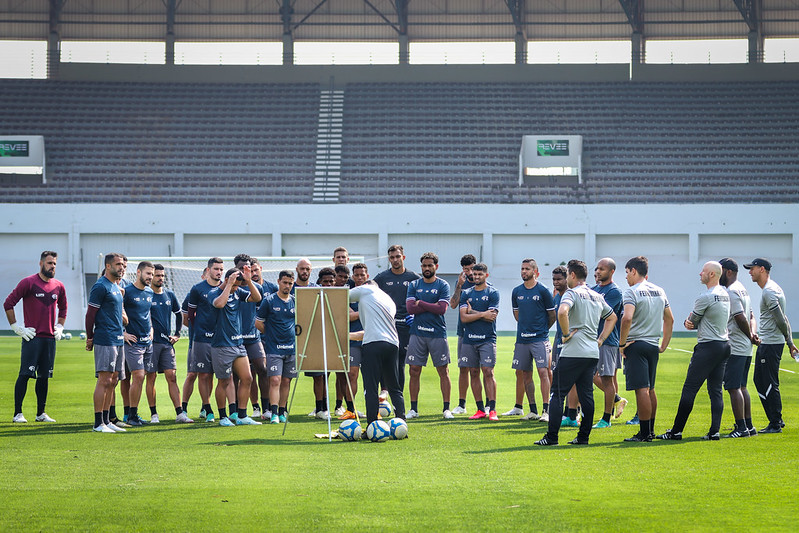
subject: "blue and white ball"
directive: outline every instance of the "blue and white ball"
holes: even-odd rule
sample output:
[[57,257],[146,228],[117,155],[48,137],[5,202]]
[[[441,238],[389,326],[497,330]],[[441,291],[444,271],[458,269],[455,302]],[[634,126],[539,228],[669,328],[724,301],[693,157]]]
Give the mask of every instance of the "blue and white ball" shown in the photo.
[[382,401],[379,403],[379,407],[378,411],[380,415],[384,420],[390,418],[393,412],[393,408],[388,401]]
[[71,340],[72,338],[72,334],[68,332],[64,333],[64,339],[67,340]]
[[362,432],[362,428],[357,420],[352,419],[343,421],[339,426],[338,433],[343,440],[348,441],[356,441],[361,439]]
[[383,442],[390,439],[391,431],[389,426],[384,420],[374,420],[367,428],[366,432],[367,438],[374,442]]
[[396,440],[400,440],[406,438],[408,434],[408,428],[407,424],[403,419],[399,418],[393,418],[389,423],[391,439]]
[[87,339],[86,338],[86,334],[85,332],[81,332],[80,334],[80,338],[83,340]]

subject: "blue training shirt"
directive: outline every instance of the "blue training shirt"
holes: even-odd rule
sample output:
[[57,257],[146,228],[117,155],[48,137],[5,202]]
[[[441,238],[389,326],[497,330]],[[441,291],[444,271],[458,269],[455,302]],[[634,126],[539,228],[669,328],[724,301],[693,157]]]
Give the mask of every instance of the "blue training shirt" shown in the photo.
[[134,344],[145,346],[151,344],[152,340],[150,336],[152,326],[151,317],[151,311],[153,292],[151,288],[138,289],[134,284],[130,284],[125,289],[123,300],[124,309],[128,319],[128,323],[125,329],[126,332],[135,336],[137,340]]
[[[260,342],[260,333],[255,326],[256,315],[258,304],[254,302],[245,302],[241,302],[241,329],[243,336],[243,344],[248,345]],[[253,282],[263,298],[265,290],[263,286],[257,283]]]
[[[406,300],[414,299],[435,304],[444,300],[449,306],[450,294],[450,285],[444,280],[438,277],[431,283],[425,282],[424,278],[419,278],[408,285]],[[413,323],[410,328],[410,333],[421,337],[446,338],[446,324],[444,314],[440,315],[429,312],[415,314]]]
[[[250,294],[248,290],[238,287],[234,290],[231,290],[224,308],[213,308],[216,314],[216,320],[214,334],[211,343],[212,347],[226,347],[239,346],[243,344],[242,323],[242,308]],[[213,301],[223,293],[224,290],[221,285],[214,288],[208,293],[207,300],[213,306]]]
[[119,286],[103,276],[92,286],[87,304],[98,309],[95,320],[93,336],[94,345],[111,346],[122,346],[124,342],[122,317],[123,303],[123,295]]
[[512,308],[518,311],[517,332],[516,343],[525,344],[547,341],[549,337],[549,317],[548,312],[557,309],[551,291],[538,281],[530,290],[521,284],[512,290]]
[[[610,335],[602,345],[619,347],[621,316],[623,312],[622,293],[618,286],[613,282],[604,286],[596,285],[591,289],[603,296],[607,304],[612,308],[618,319]],[[604,318],[598,323],[597,335],[600,336],[604,326]]]
[[[181,314],[181,307],[174,292],[168,289],[164,289],[162,293],[153,293],[152,297],[151,314],[151,318],[154,336],[153,342],[159,344],[171,344],[169,338],[172,333],[170,323],[175,314]],[[177,334],[179,334],[181,324],[177,324]]]
[[[349,322],[349,331],[352,332],[362,331],[363,327],[359,317],[358,319]],[[357,312],[359,308],[358,306],[358,302],[350,302],[350,310]],[[362,341],[350,340],[350,346],[355,346],[357,347],[362,346]]]
[[295,351],[295,300],[292,294],[288,301],[283,301],[276,292],[265,296],[256,314],[256,319],[264,322],[264,338],[265,350],[267,354],[288,355],[293,355]]
[[[456,331],[457,336],[462,337],[464,332],[463,324],[460,318],[460,314],[458,314],[458,319]],[[473,287],[474,283],[466,279],[461,287],[461,297],[463,294],[463,292]],[[460,306],[460,301],[459,304]]]
[[[556,329],[553,348],[553,354],[559,354],[561,350],[562,340],[562,331],[559,322],[556,317],[555,325],[556,325]],[[553,299],[554,304],[557,318],[558,309],[562,298],[562,296],[560,293],[555,292]]]
[[209,285],[207,281],[203,280],[192,287],[189,296],[189,308],[195,309],[195,316],[193,326],[193,340],[197,342],[210,343],[213,338],[216,325],[216,311],[212,304],[212,300],[208,301],[208,295],[210,291],[216,287]]
[[[499,308],[500,294],[493,286],[486,286],[485,290],[478,290],[474,287],[461,292],[459,309],[470,306],[475,311],[481,312]],[[481,319],[473,322],[463,324],[464,331],[463,338],[463,344],[481,344],[485,342],[496,342],[496,321],[490,322]]]

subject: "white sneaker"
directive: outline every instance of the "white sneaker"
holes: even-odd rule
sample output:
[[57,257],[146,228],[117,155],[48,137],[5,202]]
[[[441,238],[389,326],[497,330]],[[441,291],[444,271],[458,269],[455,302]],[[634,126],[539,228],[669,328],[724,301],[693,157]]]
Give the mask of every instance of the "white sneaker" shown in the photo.
[[309,412],[307,416],[313,418],[315,418],[317,414],[317,411],[314,409],[313,411]]
[[380,394],[379,395],[379,400],[380,402],[387,401],[389,394],[387,390],[382,390]]
[[614,418],[618,419],[622,414],[624,410],[624,409],[628,403],[628,399],[622,398],[616,403],[615,407],[615,411]]
[[545,412],[541,414],[538,420],[541,422],[545,422],[548,423],[549,421],[549,417],[547,412]]
[[53,419],[45,413],[40,414],[42,415],[38,415],[35,419],[36,422],[48,422],[53,423],[57,421]]
[[176,416],[176,422],[179,423],[193,423],[194,421],[188,417],[188,416],[185,411]]
[[341,407],[336,408],[334,412],[335,416],[339,417],[343,415],[345,411],[345,410],[343,406],[339,406]]
[[107,426],[101,424],[100,426],[94,427],[93,426],[93,431],[95,432],[108,433],[115,433],[115,431],[114,431]]
[[150,423],[152,424],[156,424],[160,423],[160,420],[158,414],[154,414],[151,416]]
[[358,417],[363,418],[366,416],[363,412],[357,411],[357,413]]
[[126,429],[119,427],[112,423],[110,423],[105,425],[105,426],[113,432],[117,433],[120,432],[126,432]]
[[443,418],[446,419],[454,419],[453,413],[448,409],[443,411]]
[[419,416],[417,412],[415,410],[411,409],[406,414],[406,419],[411,419],[416,418]]
[[524,416],[524,410],[519,408],[515,407],[513,408],[507,412],[503,413],[502,416]]
[[261,415],[261,419],[264,420],[271,420],[272,413],[271,410],[268,409],[262,412],[264,413]]
[[315,417],[318,419],[326,420],[330,420],[330,416],[328,411],[317,411]]
[[533,412],[530,412],[526,415],[521,417],[521,420],[529,420],[527,421],[534,420],[538,420],[541,418],[538,414]]
[[262,415],[260,408],[253,408],[252,418],[256,418],[261,417],[261,413]]
[[14,423],[27,423],[26,419],[22,413],[18,413],[14,415],[13,420]]
[[463,407],[459,406],[457,406],[453,409],[452,410],[452,414],[467,414],[467,410]]

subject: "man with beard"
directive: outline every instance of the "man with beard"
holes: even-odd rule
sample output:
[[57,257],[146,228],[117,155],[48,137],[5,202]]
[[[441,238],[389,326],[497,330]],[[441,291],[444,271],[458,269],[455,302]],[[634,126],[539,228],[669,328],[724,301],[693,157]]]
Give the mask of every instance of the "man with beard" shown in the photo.
[[[459,398],[459,403],[452,411],[453,414],[466,414],[466,398],[471,378],[469,369],[466,365],[468,358],[462,357],[463,334],[463,325],[459,312],[457,327],[457,356],[459,372],[458,386]],[[457,281],[450,300],[450,307],[454,309],[458,309],[460,305],[461,292],[467,290],[474,286],[472,274],[472,270],[477,261],[473,254],[466,254],[461,257],[460,262],[462,269]],[[479,385],[479,368],[477,377],[478,383],[478,388],[481,389]],[[482,404],[482,396],[478,401]]]
[[127,423],[133,426],[140,426],[147,423],[138,416],[138,407],[144,383],[146,369],[151,365],[150,360],[153,354],[151,312],[153,292],[150,286],[154,272],[154,264],[148,261],[141,261],[137,267],[136,278],[133,284],[126,286],[123,297],[123,305],[124,313],[123,322],[125,326],[125,344],[124,348],[127,377],[130,381],[129,392],[129,415]]

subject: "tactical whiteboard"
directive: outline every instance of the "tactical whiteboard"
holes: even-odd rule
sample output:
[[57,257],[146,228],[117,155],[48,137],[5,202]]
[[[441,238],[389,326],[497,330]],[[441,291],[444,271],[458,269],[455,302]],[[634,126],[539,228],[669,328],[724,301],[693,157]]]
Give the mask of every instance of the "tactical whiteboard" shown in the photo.
[[345,287],[318,287],[302,288],[296,287],[295,292],[295,344],[297,356],[297,370],[313,372],[349,372],[349,289]]

